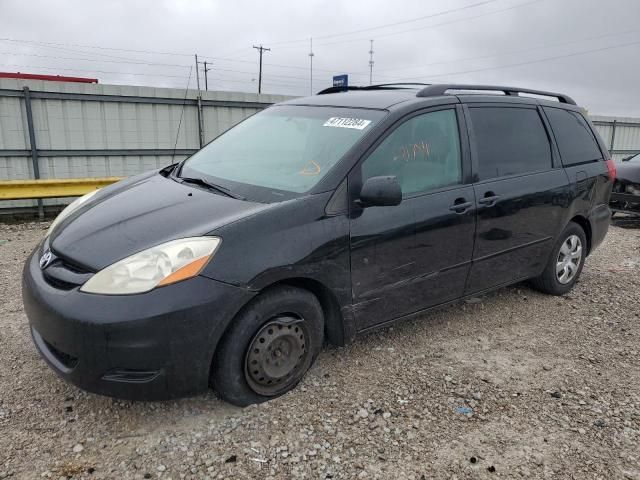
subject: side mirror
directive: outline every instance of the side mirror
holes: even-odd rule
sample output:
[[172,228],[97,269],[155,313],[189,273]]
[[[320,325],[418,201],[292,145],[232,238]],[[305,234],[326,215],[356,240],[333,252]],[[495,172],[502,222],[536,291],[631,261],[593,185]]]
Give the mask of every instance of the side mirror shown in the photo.
[[394,206],[400,204],[402,200],[402,192],[400,184],[395,176],[379,176],[373,177],[366,180],[361,190],[359,202],[362,207],[377,206]]

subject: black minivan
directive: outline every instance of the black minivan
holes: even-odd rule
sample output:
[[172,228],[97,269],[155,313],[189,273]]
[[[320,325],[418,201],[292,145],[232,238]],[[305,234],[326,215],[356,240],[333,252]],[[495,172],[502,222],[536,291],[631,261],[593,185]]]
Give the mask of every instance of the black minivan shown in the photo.
[[312,364],[325,340],[338,346],[352,341],[360,334],[426,310],[524,280],[545,292],[559,296],[570,290],[579,277],[587,255],[602,242],[610,221],[609,199],[616,170],[603,143],[581,109],[566,95],[498,86],[395,84],[343,89],[330,88],[317,95],[276,104],[242,122],[181,163],[126,179],[76,200],[60,214],[24,266],[23,297],[35,345],[48,364],[65,379],[89,391],[129,399],[167,399],[199,393],[211,386],[222,398],[239,406],[262,402],[292,390]]

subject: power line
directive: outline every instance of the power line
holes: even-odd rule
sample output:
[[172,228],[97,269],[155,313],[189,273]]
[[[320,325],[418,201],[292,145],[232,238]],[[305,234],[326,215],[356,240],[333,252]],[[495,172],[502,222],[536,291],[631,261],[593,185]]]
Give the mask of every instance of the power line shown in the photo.
[[500,52],[500,53],[489,55],[468,57],[445,61],[422,64],[416,67],[403,66],[390,68],[376,69],[383,71],[394,71],[408,69],[414,69],[428,67],[438,65],[445,65],[455,63],[494,58],[513,54],[558,47],[567,45],[610,37],[623,35],[640,32],[640,30],[630,30],[626,31],[610,33],[596,36],[583,38],[569,41],[538,46]]
[[[31,44],[43,46],[49,46],[49,48],[73,47],[95,49],[101,50],[130,52],[157,55],[165,55],[191,57],[192,54],[177,52],[172,52],[137,49],[132,49],[73,43],[49,42],[19,39],[4,37],[0,41],[4,41]],[[480,6],[485,4],[494,3],[500,0],[486,0],[473,4],[428,15],[414,19],[405,20],[384,25],[337,34],[332,34],[316,37],[317,38],[331,38],[384,28],[414,22]],[[443,23],[405,31],[376,35],[379,37],[400,34],[421,29],[434,27],[476,18],[487,15],[490,15],[515,8],[521,7],[532,3],[536,3],[544,0],[534,0],[530,2],[487,13]],[[253,63],[248,61],[238,60],[222,57],[205,57],[216,60],[231,61],[243,63]],[[325,46],[363,40],[361,38],[321,44],[319,46]],[[284,68],[290,68],[307,69],[305,67],[271,64],[264,63],[266,65]],[[278,43],[284,43],[299,42],[299,40],[292,40]],[[92,54],[91,52],[74,52],[85,55]],[[339,71],[335,69],[330,72]],[[113,58],[124,58],[122,57],[112,57]]]
[[125,57],[108,54],[100,52],[89,52],[51,45],[46,42],[36,41],[20,40],[4,38],[0,38],[0,42],[4,41],[5,42],[18,43],[25,44],[30,48],[40,48],[59,51],[68,52],[81,55],[91,55],[115,59],[131,60],[131,57]]
[[[52,43],[29,40],[19,40],[0,37],[0,41],[5,41],[25,43],[38,48],[44,48],[58,50],[65,50],[85,56],[94,55],[113,58],[123,58],[121,62],[110,60],[96,59],[96,61],[110,63],[136,64],[140,65],[187,68],[187,65],[135,61],[127,57],[118,57],[99,52],[88,52],[76,51],[60,47],[60,45],[69,45],[84,48],[97,48],[103,50],[110,50],[129,51],[138,53],[164,55],[188,55],[175,52],[160,52],[148,50],[135,50],[75,44]],[[455,60],[425,64],[416,67],[402,66],[391,69],[376,69],[380,71],[423,68],[427,66],[448,64],[458,62],[483,59],[528,51],[550,48],[577,42],[634,32],[630,31],[597,36],[586,39],[524,49],[513,50],[500,54],[477,57],[462,58]],[[379,36],[397,35],[426,28],[432,28],[495,14],[505,11],[523,7],[544,0],[534,0],[502,9],[424,27],[415,28],[398,32],[385,33]],[[502,68],[507,68],[550,60],[565,57],[561,55],[536,60],[521,62],[492,67],[479,68],[448,73],[432,75],[433,78],[449,75],[457,75]],[[104,70],[88,70],[20,65],[15,65],[28,68],[41,68],[55,70],[66,70],[154,77],[185,78],[177,75],[126,72],[119,72]],[[309,71],[309,67],[294,65],[263,63],[274,68]],[[201,57],[228,62],[254,64],[252,61],[219,57]],[[60,57],[29,54],[21,54],[25,55],[72,60],[93,61],[89,58],[76,58]],[[299,80],[304,78],[291,75],[280,75],[271,74],[269,76]],[[315,66],[314,71],[336,73],[344,69],[323,69]],[[247,71],[215,68],[219,70],[236,73],[252,73]],[[368,73],[361,72],[349,72],[350,75],[364,77]],[[593,51],[592,50],[572,53],[567,56],[582,55]],[[634,43],[605,47],[603,49],[620,48]],[[360,41],[364,38],[323,44],[326,45],[343,43],[347,41]],[[425,78],[425,74],[420,76],[402,77],[406,79],[418,79]],[[394,76],[376,74],[377,77],[398,78]],[[372,73],[370,68],[368,74],[371,82]]]
[[[140,65],[156,67],[177,67],[187,69],[193,68],[189,65],[180,64],[160,63],[148,62],[108,60],[89,58],[84,58],[64,57],[49,55],[43,55],[26,53],[4,52],[0,52],[0,55],[20,56],[24,56],[60,60],[77,60],[85,62],[123,64]],[[307,80],[306,77],[277,74],[270,74],[271,76],[281,78],[286,78],[302,80]],[[216,71],[253,74],[253,72],[242,70],[227,69],[221,68],[216,68]],[[211,62],[203,61],[205,62],[199,62],[210,66]],[[265,63],[264,65],[274,66],[271,64]],[[332,72],[335,70],[325,70],[328,72]],[[207,72],[211,70],[211,68],[207,68]],[[255,62],[246,62],[252,64]],[[210,57],[202,57],[206,59]]]
[[[122,71],[94,70],[56,67],[13,64],[0,64],[0,66],[7,67],[29,68],[35,70],[39,69],[50,70],[55,70],[96,74],[112,74],[123,76],[131,75],[138,76],[186,79],[188,75],[172,75],[156,73],[146,73]],[[238,83],[255,84],[255,80],[230,79],[232,78],[213,77],[209,76],[214,80],[229,83]],[[279,82],[277,81],[269,81],[267,82],[262,82],[266,85],[283,86],[287,87],[300,88],[304,87],[304,83],[296,84]],[[301,78],[301,80],[307,81],[307,78]],[[237,72],[240,73],[251,73],[249,72]]]
[[[112,47],[75,43],[47,42],[3,37],[0,40],[5,41],[36,44],[44,44],[61,47],[67,47],[86,48],[102,50],[129,52],[148,54],[190,57],[193,54],[178,52],[171,52],[152,50]],[[495,2],[500,0],[486,0],[457,8],[439,12],[421,17],[396,22],[347,32],[330,34],[319,36],[315,38],[322,39],[331,38],[382,29],[403,24],[412,23],[468,9]],[[272,43],[273,45],[279,44],[306,42],[307,38],[297,40],[289,40]]]
[[[427,15],[420,17],[395,22],[346,32],[315,36],[316,39],[325,39],[356,34],[359,33],[370,32],[376,30],[388,28],[399,25],[418,22],[424,20],[457,12],[496,2],[501,0],[486,0],[472,4]],[[307,39],[300,39],[296,40],[290,40],[275,42],[271,42],[272,45],[282,45],[290,43],[295,43],[306,42]]]
[[71,71],[93,73],[118,74],[123,75],[151,76],[173,78],[187,78],[187,75],[172,75],[152,73],[144,73],[121,71],[90,70],[84,69],[63,68],[59,67],[36,66],[32,65],[12,64],[2,64],[2,66],[10,67],[27,68],[39,69],[56,70]]
[[544,62],[546,61],[572,57],[593,53],[640,44],[640,40],[632,42],[593,49],[561,55],[547,57],[539,59],[508,64],[474,69],[452,72],[430,75],[425,75],[410,77],[402,77],[397,80],[412,80],[430,78],[438,78],[453,75],[457,75],[508,68]]
[[164,52],[149,50],[144,50],[130,49],[92,45],[70,43],[45,42],[30,40],[6,38],[0,38],[0,40],[7,41],[25,43],[43,44],[66,47],[70,47],[89,48],[94,49],[116,51],[131,52],[149,54],[167,55],[176,56],[191,57],[192,54],[173,52]]
[[[508,11],[544,1],[547,0],[530,0],[530,1],[509,7],[480,14],[435,24],[412,28],[395,32],[383,33],[375,35],[376,39],[399,35],[416,31],[433,28],[458,23],[469,20],[472,20]],[[366,37],[359,37],[361,38],[348,39],[334,42],[330,42],[317,44],[317,46],[327,46],[364,41],[370,39]]]
[[189,65],[164,63],[147,62],[123,60],[108,60],[91,58],[64,57],[49,55],[44,55],[27,53],[5,52],[0,52],[0,55],[23,56],[35,57],[51,59],[68,60],[74,60],[94,62],[106,63],[127,64],[138,65],[155,66],[170,67],[193,68]]

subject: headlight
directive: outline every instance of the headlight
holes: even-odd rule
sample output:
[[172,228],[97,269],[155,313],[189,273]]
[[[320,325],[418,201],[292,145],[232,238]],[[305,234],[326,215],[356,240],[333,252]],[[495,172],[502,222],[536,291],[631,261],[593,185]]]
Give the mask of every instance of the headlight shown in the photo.
[[135,254],[117,262],[105,268],[93,276],[82,286],[80,290],[87,293],[110,294],[131,294],[147,292],[157,287],[175,283],[196,276],[208,262],[215,252],[222,240],[217,237],[191,237],[168,242],[148,249]]
[[94,190],[75,200],[62,210],[62,211],[54,220],[51,224],[46,233],[44,237],[48,237],[53,230],[64,218],[68,217],[71,213],[77,209],[86,202],[98,192],[98,190]]

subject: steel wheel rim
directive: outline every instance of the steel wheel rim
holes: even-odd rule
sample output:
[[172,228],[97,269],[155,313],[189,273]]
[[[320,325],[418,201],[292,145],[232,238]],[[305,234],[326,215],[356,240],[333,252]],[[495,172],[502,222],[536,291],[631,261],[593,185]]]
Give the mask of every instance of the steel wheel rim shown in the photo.
[[560,249],[556,263],[556,276],[559,283],[566,284],[572,281],[577,274],[582,260],[583,247],[580,238],[575,234],[569,236],[563,243]]
[[309,337],[307,329],[303,319],[291,316],[281,316],[272,319],[259,329],[250,342],[245,359],[245,378],[252,390],[261,395],[274,396],[289,389],[292,384],[296,383],[304,372],[304,368],[309,352],[307,341]]

